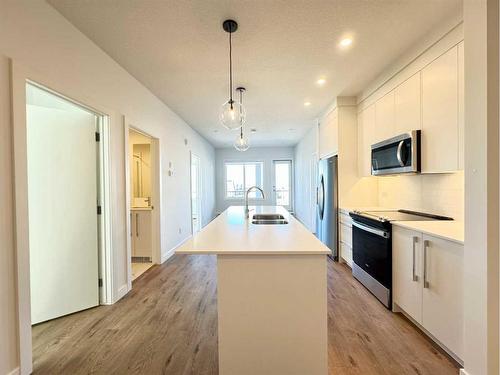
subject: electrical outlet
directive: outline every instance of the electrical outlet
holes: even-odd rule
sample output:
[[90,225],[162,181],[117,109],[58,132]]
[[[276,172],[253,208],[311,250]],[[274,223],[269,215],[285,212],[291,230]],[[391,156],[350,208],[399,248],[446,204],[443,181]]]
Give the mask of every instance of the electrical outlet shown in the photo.
[[182,228],[179,227],[178,231],[180,235],[182,232]]

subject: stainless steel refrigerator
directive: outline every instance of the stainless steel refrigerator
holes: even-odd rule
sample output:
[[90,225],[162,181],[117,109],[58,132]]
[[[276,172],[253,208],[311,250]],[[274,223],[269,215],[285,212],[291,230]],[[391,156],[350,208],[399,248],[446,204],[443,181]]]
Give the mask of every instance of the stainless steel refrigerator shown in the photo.
[[329,158],[320,160],[318,166],[319,168],[317,189],[316,220],[316,235],[323,243],[331,249],[331,256],[337,261],[339,255],[338,244],[338,166],[338,156],[333,156]]

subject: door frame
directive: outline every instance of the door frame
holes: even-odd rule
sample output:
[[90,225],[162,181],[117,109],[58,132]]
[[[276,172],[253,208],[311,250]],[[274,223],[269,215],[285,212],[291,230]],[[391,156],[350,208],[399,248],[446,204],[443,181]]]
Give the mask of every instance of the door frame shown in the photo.
[[277,200],[276,197],[276,169],[275,167],[277,163],[289,163],[290,167],[289,188],[290,193],[289,202],[289,206],[284,208],[293,213],[294,207],[294,168],[293,161],[290,157],[290,159],[276,159],[272,161],[272,185],[273,183],[272,195],[273,205],[276,205]]
[[193,157],[197,158],[199,162],[198,167],[198,177],[197,182],[198,180],[199,211],[199,221],[200,231],[202,228],[202,193],[203,195],[202,187],[203,187],[202,183],[201,162],[201,158],[196,154],[191,151],[190,152],[190,206],[191,228],[192,235],[195,234],[193,225],[192,214],[193,210],[192,191],[192,165]]
[[127,273],[127,279],[128,289],[132,290],[132,264],[131,259],[132,255],[131,226],[131,220],[130,216],[131,210],[131,204],[130,200],[131,192],[131,186],[130,182],[131,172],[130,158],[129,135],[129,131],[132,130],[145,136],[151,139],[151,177],[152,191],[151,204],[154,208],[151,210],[152,236],[152,264],[161,264],[163,261],[161,251],[161,209],[162,205],[161,182],[161,165],[160,142],[159,138],[150,133],[128,117],[124,116],[122,118],[124,131],[125,171],[125,204],[126,210],[125,214],[126,228]]
[[26,85],[31,84],[72,103],[97,115],[100,119],[99,124],[100,137],[98,159],[98,178],[100,182],[98,192],[102,212],[101,217],[98,221],[99,243],[99,276],[102,280],[103,287],[99,291],[99,304],[112,304],[114,299],[113,276],[112,217],[111,201],[110,172],[110,129],[113,113],[96,104],[90,99],[77,94],[71,89],[60,85],[35,71],[15,61],[10,60],[12,124],[13,128],[13,149],[15,204],[14,216],[15,226],[17,281],[19,354],[20,358],[20,373],[24,375],[32,373],[32,343],[30,265],[29,232],[27,146],[26,89]]

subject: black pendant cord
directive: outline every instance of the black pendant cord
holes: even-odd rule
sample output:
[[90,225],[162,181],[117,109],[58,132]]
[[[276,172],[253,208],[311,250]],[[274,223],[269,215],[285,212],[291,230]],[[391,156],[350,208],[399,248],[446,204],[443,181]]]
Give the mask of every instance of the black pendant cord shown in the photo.
[[232,78],[232,32],[229,32],[229,50],[230,72],[230,103],[231,111],[233,108],[233,104],[232,89],[233,85]]
[[[241,120],[241,116],[242,100],[242,93],[244,89],[240,87],[236,89],[239,91],[240,97],[240,101],[239,99],[240,105],[240,118]],[[240,139],[243,139],[243,124],[241,124],[240,131]]]

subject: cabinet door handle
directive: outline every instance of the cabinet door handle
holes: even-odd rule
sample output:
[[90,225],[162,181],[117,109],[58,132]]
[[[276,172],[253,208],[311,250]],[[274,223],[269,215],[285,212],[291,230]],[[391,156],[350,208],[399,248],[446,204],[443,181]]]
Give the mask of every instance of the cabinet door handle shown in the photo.
[[423,276],[424,280],[423,285],[424,288],[429,288],[430,285],[428,280],[427,279],[427,252],[429,245],[430,241],[428,240],[424,240],[424,265],[423,272],[424,270]]
[[419,237],[415,236],[413,238],[413,257],[412,274],[412,278],[414,282],[416,282],[418,281],[418,277],[416,274],[416,245],[418,242],[418,238]]
[[136,235],[138,238],[139,234],[139,215],[140,214],[136,213]]

